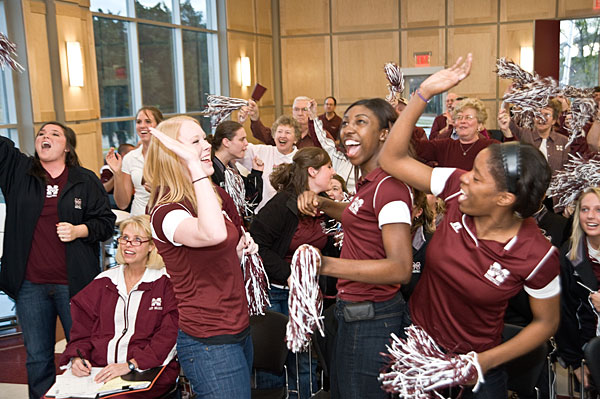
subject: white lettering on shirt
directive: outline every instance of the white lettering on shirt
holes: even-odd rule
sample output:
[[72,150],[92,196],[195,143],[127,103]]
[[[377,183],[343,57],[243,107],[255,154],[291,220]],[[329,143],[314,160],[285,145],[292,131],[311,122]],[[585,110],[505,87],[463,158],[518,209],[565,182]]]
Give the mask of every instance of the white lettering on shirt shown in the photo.
[[459,233],[460,229],[462,229],[462,224],[459,222],[450,222],[450,226],[453,228],[456,233]]
[[151,305],[149,309],[150,310],[162,310],[162,298],[160,297],[156,298],[152,298],[151,301]]
[[58,196],[59,190],[59,186],[57,185],[47,185],[47,189],[46,198],[54,198]]
[[414,274],[421,273],[421,262],[419,261],[415,262],[413,262],[412,269],[412,273]]
[[352,202],[349,207],[349,209],[353,214],[357,215],[358,212],[361,206],[362,206],[364,202],[365,201],[357,196],[356,196]]
[[499,287],[503,283],[510,274],[510,273],[507,269],[503,269],[498,262],[494,262],[485,274],[485,277]]

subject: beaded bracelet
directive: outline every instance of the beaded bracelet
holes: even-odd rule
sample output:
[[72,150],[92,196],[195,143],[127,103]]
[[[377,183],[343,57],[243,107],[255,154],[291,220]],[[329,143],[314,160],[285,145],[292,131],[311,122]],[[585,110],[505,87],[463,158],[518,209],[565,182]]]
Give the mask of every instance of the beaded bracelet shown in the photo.
[[425,103],[429,103],[430,99],[426,99],[420,92],[419,90],[416,90],[416,93],[420,99],[424,101]]
[[204,179],[208,178],[208,175],[207,175],[192,181],[192,185],[193,184]]

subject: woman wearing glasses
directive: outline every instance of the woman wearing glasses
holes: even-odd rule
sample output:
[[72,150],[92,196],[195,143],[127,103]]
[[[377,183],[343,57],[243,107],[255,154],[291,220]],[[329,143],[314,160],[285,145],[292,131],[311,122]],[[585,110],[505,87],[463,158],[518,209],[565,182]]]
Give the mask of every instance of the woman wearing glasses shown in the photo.
[[483,103],[479,100],[475,98],[466,98],[456,104],[453,111],[454,124],[458,139],[448,138],[429,140],[416,140],[413,142],[416,147],[416,151],[420,159],[427,163],[442,167],[453,167],[468,170],[472,169],[475,158],[480,151],[492,144],[499,141],[486,138],[479,133],[484,129],[484,124],[487,118],[487,114]]
[[128,219],[121,223],[121,235],[116,259],[120,265],[100,274],[71,300],[71,311],[73,322],[71,338],[61,358],[60,365],[70,364],[72,374],[81,377],[89,375],[92,367],[104,367],[95,378],[95,382],[105,382],[135,370],[144,370],[167,365],[150,391],[128,394],[126,398],[158,398],[172,388],[179,373],[179,366],[175,359],[175,348],[178,326],[177,302],[162,259],[152,240],[149,218],[146,214]]

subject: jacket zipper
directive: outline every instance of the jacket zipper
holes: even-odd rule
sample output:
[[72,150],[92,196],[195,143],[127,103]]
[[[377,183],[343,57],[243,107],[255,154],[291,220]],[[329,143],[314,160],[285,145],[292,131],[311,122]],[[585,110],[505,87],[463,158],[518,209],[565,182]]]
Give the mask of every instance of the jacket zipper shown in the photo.
[[115,348],[114,363],[117,363],[118,358],[118,354],[119,344],[121,340],[124,336],[128,330],[129,321],[128,317],[128,313],[129,301],[131,293],[129,294],[128,294],[124,309],[124,312],[125,326],[120,337],[119,338],[116,343]]

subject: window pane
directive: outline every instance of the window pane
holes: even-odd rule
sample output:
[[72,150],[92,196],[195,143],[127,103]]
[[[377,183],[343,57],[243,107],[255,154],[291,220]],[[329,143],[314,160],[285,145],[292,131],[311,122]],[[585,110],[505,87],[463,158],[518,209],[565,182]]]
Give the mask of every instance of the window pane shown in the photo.
[[203,32],[187,31],[183,30],[183,45],[185,84],[186,106],[187,111],[200,111],[206,106],[206,94],[212,94],[210,86],[207,41],[208,36],[213,35]]
[[93,17],[98,79],[101,108],[101,117],[131,116],[134,112],[131,108],[131,95],[127,32],[127,22],[105,18]]
[[135,124],[133,120],[128,121],[110,122],[102,123],[102,140],[103,154],[106,154],[111,147],[117,148],[121,144],[127,143],[135,145],[137,142],[137,135],[135,131]]
[[127,16],[127,12],[126,1],[120,0],[91,0],[90,7],[91,11],[94,12],[124,16]]
[[19,147],[18,133],[17,129],[1,128],[0,129],[0,136],[6,137],[10,139],[15,143],[15,147]]
[[145,19],[164,22],[172,22],[172,0],[135,0],[135,7],[136,17],[141,19]]
[[181,23],[184,25],[207,28],[212,29],[212,25],[206,22],[212,20],[211,16],[207,12],[207,0],[179,0],[180,2]]
[[590,87],[598,85],[598,70],[600,47],[600,18],[586,18],[588,19],[562,20],[560,23],[560,60],[561,66],[559,72],[559,79],[562,84],[566,84],[578,87]]
[[176,112],[174,76],[172,29],[144,24],[138,24],[138,31],[141,71],[142,98],[144,106],[154,105],[158,107],[163,114]]

